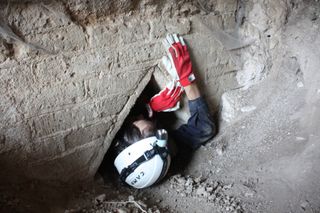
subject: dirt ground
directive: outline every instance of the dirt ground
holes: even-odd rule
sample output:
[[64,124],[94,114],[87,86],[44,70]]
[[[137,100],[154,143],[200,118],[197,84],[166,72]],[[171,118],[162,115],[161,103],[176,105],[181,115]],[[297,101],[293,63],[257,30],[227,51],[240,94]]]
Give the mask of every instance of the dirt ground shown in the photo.
[[[253,107],[244,109],[242,115],[232,122],[221,121],[218,135],[194,153],[186,167],[181,167],[185,160],[184,158],[176,159],[176,163],[162,182],[147,189],[137,190],[129,188],[120,183],[115,174],[97,175],[94,185],[83,187],[76,196],[68,197],[69,202],[65,201],[61,207],[50,210],[53,212],[209,212],[320,212],[320,135],[319,131],[320,111],[320,60],[320,4],[316,1],[306,1],[292,14],[287,23],[281,39],[282,43],[274,60],[274,64],[268,77],[262,82],[252,86],[250,90],[236,90],[236,94],[250,99]],[[3,196],[0,209],[5,211],[11,208],[16,212],[42,212],[40,207],[29,206],[11,196]],[[55,202],[60,202],[65,197],[58,197]],[[46,200],[42,204],[51,203]]]

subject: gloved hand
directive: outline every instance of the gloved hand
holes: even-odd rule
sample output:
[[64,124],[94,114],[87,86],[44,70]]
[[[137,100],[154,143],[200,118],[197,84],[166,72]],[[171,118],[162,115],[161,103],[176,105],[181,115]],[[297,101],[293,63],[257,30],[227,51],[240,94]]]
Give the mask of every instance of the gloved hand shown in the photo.
[[180,102],[179,102],[183,89],[177,82],[173,81],[168,84],[165,89],[164,89],[150,99],[149,105],[153,111],[162,112],[160,111],[167,112],[173,111],[178,110],[180,106]]
[[[190,55],[187,49],[187,47],[182,37],[177,35],[178,34],[168,34],[164,40],[163,39],[163,44],[165,47],[168,53],[169,58],[172,64],[173,65],[171,69],[167,69],[169,73],[174,79],[179,80],[180,84],[184,87],[190,85],[195,79],[195,77],[192,70],[192,64],[190,59]],[[163,57],[162,62],[165,66],[169,64],[168,59],[167,57]]]

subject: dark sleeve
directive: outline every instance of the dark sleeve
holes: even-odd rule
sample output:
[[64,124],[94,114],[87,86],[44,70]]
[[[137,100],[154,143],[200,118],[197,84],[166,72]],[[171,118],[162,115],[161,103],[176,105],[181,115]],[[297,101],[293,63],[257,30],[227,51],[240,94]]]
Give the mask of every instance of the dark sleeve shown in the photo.
[[189,146],[193,149],[196,149],[206,142],[214,136],[216,131],[214,123],[211,116],[206,102],[202,96],[196,99],[189,101],[189,108],[191,116],[188,120],[187,124],[182,125],[176,130],[172,134],[174,140],[181,144],[181,143],[185,144]]

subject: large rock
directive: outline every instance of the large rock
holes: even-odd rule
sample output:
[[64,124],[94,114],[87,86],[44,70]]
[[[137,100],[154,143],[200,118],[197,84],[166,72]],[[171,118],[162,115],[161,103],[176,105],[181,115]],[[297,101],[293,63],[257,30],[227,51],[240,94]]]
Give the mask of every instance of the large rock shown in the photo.
[[[0,137],[1,179],[11,182],[26,178],[64,182],[84,179],[93,177],[113,139],[136,100],[149,81],[160,59],[165,53],[160,40],[168,33],[179,33],[186,38],[194,65],[194,69],[201,89],[208,101],[211,111],[217,111],[222,93],[223,119],[230,121],[234,120],[238,111],[251,111],[253,106],[242,105],[238,106],[238,98],[225,92],[242,88],[246,89],[262,80],[267,75],[271,54],[269,46],[276,38],[266,36],[279,31],[286,11],[276,7],[284,2],[273,2],[269,8],[268,3],[248,3],[243,15],[249,17],[243,23],[235,18],[237,7],[236,1],[210,1],[203,4],[180,1],[94,1],[80,2],[75,0],[62,3],[13,2],[8,9],[4,3],[0,3],[1,14],[7,14],[1,22],[0,63]],[[220,37],[221,33],[231,35],[237,34],[239,39],[252,38],[256,39],[254,45],[236,50],[228,50],[225,45],[225,40]],[[159,85],[163,86],[169,77],[157,69],[155,76]],[[257,22],[256,15],[265,23],[258,28],[253,25]],[[187,109],[185,108],[179,116],[185,120]],[[273,20],[276,24],[276,28],[269,28]],[[270,23],[269,17],[273,17]]]

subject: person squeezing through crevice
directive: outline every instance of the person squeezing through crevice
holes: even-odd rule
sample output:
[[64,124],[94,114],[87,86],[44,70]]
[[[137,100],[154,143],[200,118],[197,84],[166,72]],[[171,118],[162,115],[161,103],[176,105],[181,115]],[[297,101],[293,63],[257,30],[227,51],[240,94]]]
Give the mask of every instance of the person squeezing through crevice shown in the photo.
[[166,130],[157,128],[155,117],[155,113],[162,112],[171,112],[179,109],[181,96],[185,91],[188,101],[190,116],[187,123],[172,131],[169,134],[177,144],[179,154],[179,147],[185,150],[195,150],[212,138],[216,133],[215,125],[211,116],[206,102],[200,93],[193,70],[189,52],[183,38],[176,34],[170,34],[162,41],[168,56],[162,57],[162,63],[173,79],[165,88],[151,98],[147,105],[146,112],[133,117],[127,123],[123,132],[115,147],[117,151],[117,156],[114,162],[116,168],[120,175],[121,180],[131,186],[137,188],[144,188],[150,186],[163,178],[167,172],[170,165],[172,152],[167,143],[168,138],[168,134]]

